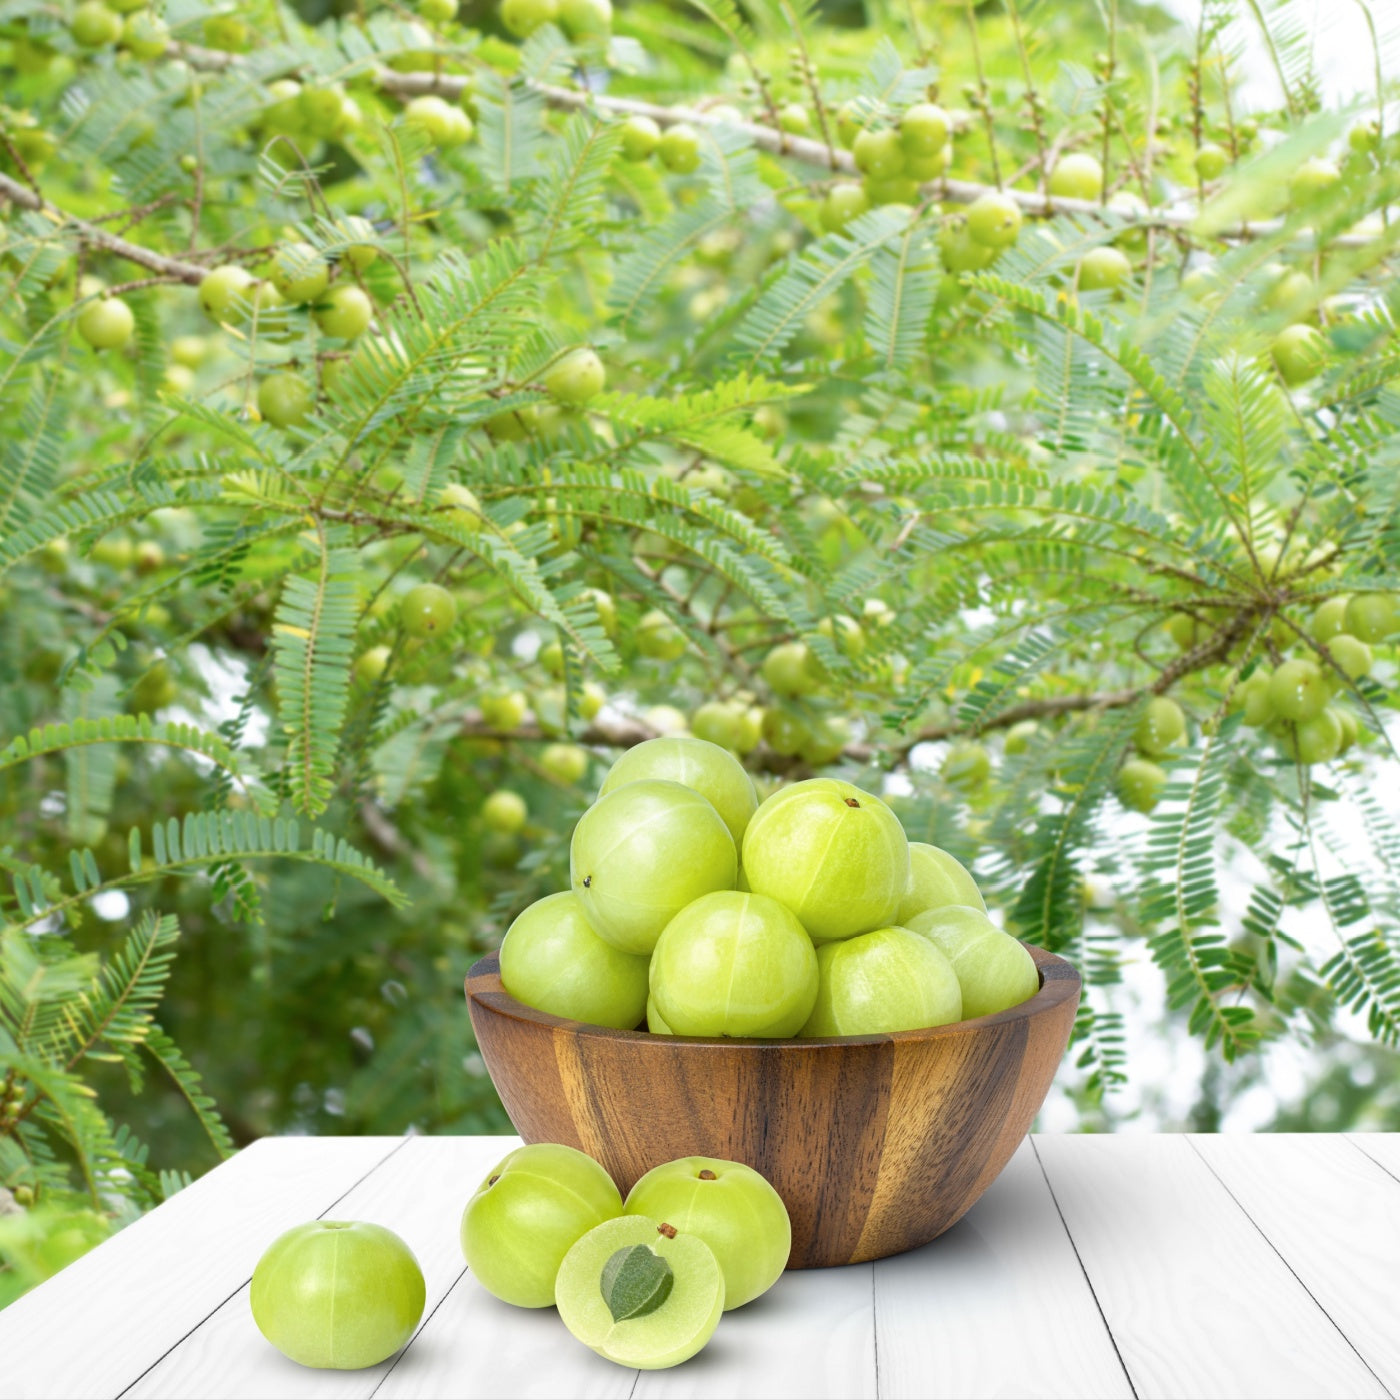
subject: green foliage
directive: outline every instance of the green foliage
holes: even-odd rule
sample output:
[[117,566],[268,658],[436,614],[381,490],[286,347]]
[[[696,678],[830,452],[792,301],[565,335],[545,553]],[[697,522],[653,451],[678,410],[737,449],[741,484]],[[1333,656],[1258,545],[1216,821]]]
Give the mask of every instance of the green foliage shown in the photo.
[[[1214,1],[1189,33],[1149,4],[638,3],[620,7],[611,36],[574,43],[553,24],[514,44],[483,2],[434,29],[371,4],[336,16],[258,0],[247,53],[205,46],[202,4],[167,15],[180,49],[154,59],[77,47],[52,5],[13,0],[0,25],[0,769],[0,1304],[242,1143],[270,1131],[488,1131],[506,1127],[461,1006],[461,977],[526,902],[565,884],[570,827],[611,755],[714,699],[770,714],[746,761],[763,785],[822,766],[887,793],[911,832],[973,863],[1007,927],[1076,961],[1087,984],[1065,1080],[1085,1122],[1103,1121],[1134,1074],[1128,981],[1150,963],[1162,1016],[1243,1086],[1275,1042],[1400,1046],[1400,827],[1390,804],[1396,651],[1381,619],[1371,674],[1347,677],[1312,616],[1328,600],[1400,593],[1400,356],[1394,340],[1400,141],[1386,126],[1395,45],[1379,19],[1363,110],[1324,113],[1300,4]],[[873,207],[832,231],[819,215],[828,188],[856,176],[841,125],[889,125],[924,100],[950,111],[950,178],[870,187]],[[1316,661],[1357,742],[1309,765],[1295,727],[1250,717],[1251,684],[1290,655]],[[278,305],[262,280],[287,242],[309,244],[337,291],[369,298],[372,326],[349,342],[323,330],[324,308]],[[1156,697],[1181,705],[1188,739],[1153,757],[1169,778],[1150,817],[1120,805],[1115,780]],[[639,102],[662,125],[694,125],[700,164],[688,174],[625,157],[621,120]],[[1026,221],[1011,248],[971,248],[961,212],[978,194],[1012,185]],[[74,331],[95,277],[133,310],[132,341],[97,354]],[[1046,166],[1064,152],[1093,154],[1106,168],[1105,202],[1045,202]],[[467,107],[476,139],[439,149],[400,112],[426,90]],[[551,369],[585,345],[601,357],[608,383],[582,404],[550,397]],[[809,649],[813,694],[775,697],[762,677],[766,652],[791,641]],[[403,595],[429,581],[451,593],[456,619],[426,637],[404,629]],[[277,372],[307,386],[311,411],[280,429],[261,419],[257,389]],[[941,776],[942,745],[976,739],[992,753],[992,775],[968,787]],[[1245,113],[1236,83],[1242,55],[1262,55],[1279,83],[1275,108]],[[231,263],[253,279],[214,322],[199,305],[204,275]],[[575,788],[539,762],[542,744],[584,741],[594,770]],[[500,787],[520,793],[531,815],[519,836],[487,829],[480,807]],[[1080,264],[1107,248],[1127,254],[1132,272],[1120,290],[1090,290]],[[1296,325],[1315,329],[1323,350],[1296,375],[1273,341]],[[657,660],[641,619],[659,610],[686,641],[680,659]],[[1289,183],[1308,159],[1332,153],[1340,176],[1316,197]],[[1229,153],[1225,178],[1203,187],[1193,157],[1206,141]],[[805,107],[810,136],[780,136],[777,111]]]

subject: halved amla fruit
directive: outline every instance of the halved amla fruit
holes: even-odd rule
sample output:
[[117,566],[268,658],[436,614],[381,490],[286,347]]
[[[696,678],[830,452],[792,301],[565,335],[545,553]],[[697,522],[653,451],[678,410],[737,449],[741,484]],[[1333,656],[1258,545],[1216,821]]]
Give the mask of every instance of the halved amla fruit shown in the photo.
[[602,1357],[625,1367],[650,1370],[674,1366],[697,1354],[712,1337],[724,1308],[725,1278],[711,1249],[700,1238],[680,1232],[667,1223],[633,1215],[609,1220],[589,1231],[567,1252],[556,1276],[555,1299],[560,1316],[571,1333]]

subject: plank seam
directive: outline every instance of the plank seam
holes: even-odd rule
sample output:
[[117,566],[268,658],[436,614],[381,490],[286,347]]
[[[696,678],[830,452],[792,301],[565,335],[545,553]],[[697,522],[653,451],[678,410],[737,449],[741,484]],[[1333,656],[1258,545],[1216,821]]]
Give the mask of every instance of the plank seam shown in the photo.
[[377,1383],[370,1393],[369,1400],[373,1399],[421,1335],[423,1331],[436,1313],[453,1293],[462,1280],[469,1273],[469,1269],[464,1266],[435,1304],[421,1320],[407,1343],[403,1346],[395,1357],[393,1363]]
[[[117,1394],[117,1400],[122,1400],[136,1385],[168,1356],[219,1312],[251,1282],[251,1277],[242,1281],[208,1313],[157,1357]],[[375,1163],[325,1207],[315,1218],[322,1219],[342,1200],[378,1170],[412,1139],[405,1135],[393,1149]]]
[[1339,1134],[1369,1161],[1375,1165],[1393,1180],[1400,1182],[1400,1178],[1382,1161],[1365,1150],[1352,1134]]
[[874,1365],[875,1395],[877,1400],[881,1397],[880,1355],[878,1317],[878,1309],[876,1297],[877,1283],[877,1273],[873,1261],[870,1266],[871,1274],[872,1341]]
[[1382,1393],[1393,1398],[1393,1394],[1345,1332],[1309,1288],[1278,1247],[1269,1237],[1205,1156],[1196,1146],[1192,1134],[1183,1134],[1189,1146],[1241,1212],[1334,1329],[1381,1388]]
[[1028,1136],[1037,1163],[1078,1264],[1121,1368],[1134,1400],[1139,1400],[1139,1394],[1130,1371],[1126,1364],[1111,1327],[1108,1322],[1089,1273],[1066,1221],[1049,1174],[1039,1153],[1034,1134]]

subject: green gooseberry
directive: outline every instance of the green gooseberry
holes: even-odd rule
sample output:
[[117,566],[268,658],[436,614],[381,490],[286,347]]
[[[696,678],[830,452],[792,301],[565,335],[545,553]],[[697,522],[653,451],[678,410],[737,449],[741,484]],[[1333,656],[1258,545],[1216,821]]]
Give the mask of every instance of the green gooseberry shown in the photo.
[[812,779],[781,788],[761,804],[748,825],[743,842],[742,863],[752,890],[778,900],[797,916],[814,940],[843,939],[890,923],[910,883],[910,854],[907,840],[895,814],[875,796],[836,779]]
[[1315,327],[1301,323],[1284,327],[1271,342],[1270,353],[1281,376],[1290,387],[1296,387],[1316,377],[1326,363],[1328,348],[1327,338]]
[[909,157],[924,157],[940,153],[946,148],[951,132],[951,124],[947,113],[939,106],[926,102],[916,104],[907,109],[901,118],[898,136],[903,150]]
[[762,664],[761,673],[765,681],[776,695],[789,698],[812,694],[821,688],[822,680],[820,664],[804,642],[789,642],[780,644],[769,651]]
[[1114,291],[1122,287],[1132,275],[1132,262],[1118,247],[1108,245],[1091,250],[1080,261],[1077,271],[1077,284],[1080,290],[1089,292],[1105,290]]
[[668,1222],[679,1231],[699,1238],[710,1248],[723,1273],[725,1285],[724,1311],[731,1311],[764,1294],[782,1276],[791,1252],[791,1224],[785,1204],[768,1179],[748,1165],[717,1158],[693,1156],[658,1165],[638,1179],[624,1201],[624,1214]]
[[580,347],[569,352],[548,368],[543,375],[543,384],[547,392],[562,402],[574,406],[585,404],[603,390],[606,380],[606,371],[600,359],[590,347]]
[[947,851],[928,843],[909,842],[910,879],[893,920],[895,925],[906,926],[912,917],[929,909],[950,905],[968,906],[986,910],[985,901],[971,873]]
[[540,755],[540,766],[549,774],[560,782],[571,785],[579,783],[587,773],[589,766],[589,752],[577,744],[556,743],[548,745]]
[[1311,660],[1295,658],[1284,662],[1275,670],[1269,684],[1269,698],[1275,715],[1285,720],[1296,722],[1311,719],[1322,711],[1328,699],[1328,688],[1319,667]]
[[118,297],[104,297],[86,303],[79,312],[76,321],[78,332],[92,348],[99,351],[120,349],[129,341],[134,329],[134,316],[129,306]]
[[1355,595],[1348,601],[1345,613],[1346,631],[1360,640],[1372,644],[1387,640],[1400,626],[1400,609],[1392,595],[1380,593],[1364,593]]
[[1016,242],[1022,225],[1022,214],[1019,204],[1008,194],[1001,192],[988,192],[973,202],[967,210],[967,232],[972,241],[986,247],[1000,250]]
[[614,762],[599,791],[601,797],[629,783],[652,778],[681,784],[705,797],[720,815],[737,847],[759,803],[751,776],[727,748],[693,735],[669,735],[645,741],[627,750]]
[[659,158],[668,171],[677,174],[690,174],[699,168],[701,157],[699,136],[695,128],[687,123],[677,123],[666,130],[661,138],[658,149]]
[[99,0],[85,0],[74,11],[70,24],[70,31],[76,44],[85,48],[96,48],[117,42],[122,32],[122,22],[119,15]]
[[647,612],[640,619],[634,634],[637,650],[643,657],[664,661],[674,661],[684,654],[687,644],[685,634],[663,611],[653,609]]
[[721,815],[704,796],[679,782],[644,778],[612,789],[586,812],[575,827],[570,848],[571,887],[578,894],[594,928],[605,939],[628,953],[650,954],[671,918],[702,895],[734,887],[738,863],[735,843]]
[[1028,951],[1015,939],[996,927],[984,913],[971,907],[947,906],[916,915],[908,930],[931,941],[947,958],[956,976],[962,999],[962,1018],[969,1019],[994,1014],[1024,1002],[1039,991],[1039,973]]
[[662,132],[656,122],[648,116],[634,113],[622,124],[621,147],[625,159],[634,162],[644,161],[659,147]]
[[502,24],[509,32],[518,38],[527,38],[544,24],[554,22],[558,16],[558,0],[502,0],[499,13]]
[[672,1034],[711,1037],[784,1038],[793,1036],[807,1021],[816,999],[818,983],[817,959],[810,937],[794,915],[778,901],[752,892],[721,890],[704,895],[680,909],[661,932],[650,959],[650,996]]
[[823,229],[828,232],[839,232],[854,218],[868,211],[870,207],[870,201],[862,185],[851,182],[841,182],[832,186],[825,196],[820,207],[819,220]]
[[1330,762],[1341,754],[1343,740],[1343,729],[1337,713],[1330,708],[1326,708],[1294,724],[1283,727],[1279,735],[1279,744],[1282,751],[1296,762],[1307,764]]
[[1368,644],[1346,633],[1338,633],[1326,642],[1333,659],[1347,678],[1354,681],[1370,673],[1374,663],[1373,651]]
[[811,1016],[798,1033],[805,1038],[870,1035],[950,1024],[963,1019],[962,994],[954,967],[932,940],[902,927],[884,927],[816,948],[819,977],[817,997]]
[[287,1357],[303,1366],[344,1370],[372,1367],[388,1359],[407,1342],[421,1319],[427,1290],[419,1263],[403,1240],[385,1227],[367,1222],[316,1220],[292,1228],[277,1238],[261,1257],[252,1275],[249,1297],[253,1319],[265,1338]]
[[314,308],[313,315],[318,327],[327,336],[347,340],[356,338],[368,328],[373,318],[374,308],[369,296],[359,287],[350,283],[341,283],[330,289]]
[[528,818],[527,802],[518,794],[508,789],[498,789],[490,794],[482,804],[481,815],[483,823],[488,830],[505,835],[514,835],[523,830]]
[[404,595],[400,609],[401,622],[408,635],[417,638],[428,638],[450,631],[457,621],[457,604],[451,593],[436,583],[423,583],[412,588]]
[[622,1197],[606,1171],[587,1154],[562,1144],[525,1145],[508,1154],[487,1174],[464,1208],[460,1229],[462,1251],[473,1277],[493,1295],[517,1307],[542,1308],[555,1304],[555,1283],[564,1259],[574,1245],[592,1229],[622,1214]]
[[245,299],[256,279],[243,267],[233,264],[226,264],[215,268],[205,275],[199,284],[198,295],[202,307],[212,320],[221,321],[230,319],[230,312],[235,310],[239,301]]
[[854,142],[852,152],[857,168],[875,180],[883,180],[897,178],[903,174],[905,162],[904,150],[899,133],[890,129],[876,130],[867,128],[859,133]]
[[1085,152],[1072,152],[1060,157],[1053,170],[1047,186],[1050,196],[1090,201],[1100,200],[1104,186],[1104,170],[1097,158]]
[[1159,756],[1182,740],[1186,731],[1185,716],[1180,706],[1167,696],[1154,696],[1146,705],[1134,730],[1134,744],[1141,753],[1150,757]]
[[505,991],[528,1006],[563,1018],[620,1029],[634,1029],[644,1017],[648,994],[648,958],[621,951],[597,935],[576,895],[566,890],[535,901],[512,922],[500,946],[500,975]]
[[1328,599],[1321,603],[1314,612],[1311,625],[1312,634],[1315,640],[1325,643],[1335,636],[1347,632],[1346,619],[1346,612],[1349,600],[1348,595],[1340,595]]
[[1220,178],[1228,167],[1230,162],[1230,156],[1226,149],[1215,143],[1207,143],[1197,150],[1193,162],[1196,173],[1202,181],[1210,182]]
[[309,415],[313,402],[313,391],[304,378],[289,371],[278,371],[261,380],[257,393],[257,406],[262,419],[276,427],[285,428],[300,426]]
[[960,741],[951,745],[941,767],[941,774],[946,782],[965,791],[970,791],[980,787],[986,782],[991,772],[991,760],[988,751],[982,744],[969,741]]
[[1125,806],[1144,813],[1149,812],[1156,806],[1167,779],[1166,773],[1158,764],[1146,759],[1130,759],[1123,764],[1116,777],[1115,790],[1119,799]]

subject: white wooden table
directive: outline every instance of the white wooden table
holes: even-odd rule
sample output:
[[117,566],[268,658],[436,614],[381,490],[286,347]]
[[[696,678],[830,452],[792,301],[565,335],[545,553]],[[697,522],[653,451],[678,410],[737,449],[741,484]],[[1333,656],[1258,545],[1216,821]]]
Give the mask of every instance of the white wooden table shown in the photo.
[[[1218,1397],[1400,1396],[1400,1135],[1159,1137],[1040,1136],[1026,1142],[979,1204],[953,1231],[921,1250],[870,1265],[787,1274],[764,1299],[725,1317],[707,1350],[673,1371],[634,1373],[599,1359],[569,1336],[552,1310],[522,1311],[497,1302],[466,1274],[456,1239],[461,1206],[489,1166],[518,1140],[506,1138],[285,1138],[260,1141],[0,1313],[0,1397],[619,1397],[1111,1396]],[[326,1214],[379,1221],[401,1234],[417,1254],[427,1279],[428,1303],[418,1334],[397,1358],[365,1372],[313,1372],[283,1359],[253,1327],[247,1285],[260,1251],[287,1226]]]

